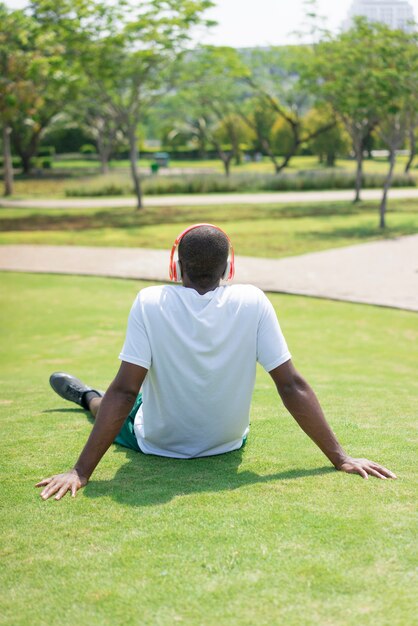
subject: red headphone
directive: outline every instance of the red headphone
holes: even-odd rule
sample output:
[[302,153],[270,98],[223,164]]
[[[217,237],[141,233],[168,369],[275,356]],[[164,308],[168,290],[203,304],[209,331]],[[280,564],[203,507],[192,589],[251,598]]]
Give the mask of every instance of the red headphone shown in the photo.
[[169,273],[170,280],[176,282],[181,282],[182,278],[182,274],[179,261],[174,259],[175,252],[181,240],[189,231],[202,226],[209,226],[216,229],[225,235],[229,243],[229,255],[225,270],[222,276],[222,280],[231,280],[234,276],[235,271],[234,258],[234,251],[230,240],[227,234],[220,228],[212,224],[204,223],[200,223],[191,226],[178,235],[173,245],[170,256]]

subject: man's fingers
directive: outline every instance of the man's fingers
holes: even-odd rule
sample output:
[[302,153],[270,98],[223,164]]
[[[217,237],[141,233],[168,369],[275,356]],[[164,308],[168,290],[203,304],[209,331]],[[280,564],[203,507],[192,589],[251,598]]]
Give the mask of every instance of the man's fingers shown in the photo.
[[374,462],[367,459],[354,459],[352,458],[345,462],[340,469],[348,473],[357,473],[365,479],[370,475],[380,479],[385,479],[390,478],[395,479],[397,478],[395,474],[386,468]]
[[395,474],[385,467],[375,463],[371,463],[371,467],[377,471],[381,474],[382,474],[387,478],[391,478],[395,479],[397,478],[396,474]]
[[53,481],[41,492],[40,496],[45,500],[47,499],[56,493],[60,487],[60,484],[54,481]]
[[380,479],[386,480],[387,478],[385,475],[372,467],[368,467],[367,470],[368,473]]
[[44,479],[36,484],[35,487],[39,487],[47,485],[51,482],[52,478],[53,477]]
[[65,483],[58,491],[55,497],[55,500],[60,500],[67,492],[67,491],[71,489],[71,486],[67,483]]
[[355,471],[361,475],[364,479],[368,480],[368,473],[361,467],[357,467]]
[[342,469],[347,473],[356,473],[360,475],[363,478],[367,480],[368,479],[368,475],[366,471],[364,470],[362,466],[355,464],[351,464],[345,467],[343,465]]

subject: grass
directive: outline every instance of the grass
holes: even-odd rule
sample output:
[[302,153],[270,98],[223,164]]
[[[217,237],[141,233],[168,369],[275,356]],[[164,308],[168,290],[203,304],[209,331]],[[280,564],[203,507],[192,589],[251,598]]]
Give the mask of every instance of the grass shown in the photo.
[[352,454],[366,455],[395,470],[398,481],[368,481],[335,472],[282,408],[268,375],[259,369],[253,402],[250,439],[244,451],[207,459],[181,461],[144,456],[112,446],[89,483],[76,499],[41,502],[33,485],[40,477],[67,469],[74,462],[91,428],[84,412],[54,396],[46,383],[51,370],[69,370],[104,388],[116,371],[128,310],[140,284],[130,281],[16,274],[0,274],[3,303],[0,314],[3,351],[0,362],[2,449],[1,623],[11,626],[59,626],[200,625],[244,626],[282,624],[297,626],[410,626],[414,623],[414,578],[415,554],[414,497],[415,451],[413,443],[418,388],[416,376],[417,316],[406,312],[287,296],[271,295],[298,367],[313,385],[340,440]]
[[379,239],[418,233],[418,200],[391,200],[387,219],[388,228],[382,233],[378,227],[378,202],[369,202],[356,205],[347,202],[295,205],[246,205],[186,207],[150,207],[140,211],[119,208],[97,209],[36,210],[26,209],[0,209],[0,244],[40,244],[147,247],[154,248],[168,248],[179,232],[190,224],[205,221],[218,224],[227,231],[233,242],[237,254],[277,258]]
[[[131,186],[128,161],[112,161],[110,174],[104,175],[100,174],[99,163],[89,160],[78,159],[67,161],[63,160],[55,161],[53,169],[44,171],[28,178],[20,176],[16,176],[14,198],[47,197],[65,197],[65,191],[72,188],[93,186],[94,188],[103,187],[110,184],[119,187]],[[222,164],[218,161],[172,161],[167,173],[179,168],[197,172],[201,171],[219,173],[223,172]],[[246,163],[231,168],[233,173],[252,174],[273,174],[273,168],[271,162],[267,158],[259,163]],[[299,157],[294,158],[286,171],[290,173],[295,173],[302,170],[307,171],[318,169],[318,160],[314,157]],[[387,173],[388,164],[385,159],[374,159],[365,161],[364,170],[366,174],[378,174],[382,175]],[[323,167],[320,171],[324,173],[331,172],[337,174],[346,172],[352,174],[355,170],[355,161],[347,159],[342,159],[337,162],[336,167],[331,169]],[[401,156],[397,161],[395,173],[402,174],[405,166],[406,158]],[[144,173],[149,173],[151,161],[140,159],[139,164]],[[416,167],[411,173],[417,179],[418,173]]]

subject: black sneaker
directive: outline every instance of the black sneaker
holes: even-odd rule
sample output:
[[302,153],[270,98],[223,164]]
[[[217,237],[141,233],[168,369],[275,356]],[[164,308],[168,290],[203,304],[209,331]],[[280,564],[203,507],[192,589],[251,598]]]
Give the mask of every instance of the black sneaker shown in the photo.
[[96,393],[98,397],[102,397],[104,394],[86,385],[73,376],[62,372],[55,372],[50,377],[49,381],[52,388],[58,395],[67,400],[75,403],[88,411],[88,407],[85,398],[87,392],[92,392]]

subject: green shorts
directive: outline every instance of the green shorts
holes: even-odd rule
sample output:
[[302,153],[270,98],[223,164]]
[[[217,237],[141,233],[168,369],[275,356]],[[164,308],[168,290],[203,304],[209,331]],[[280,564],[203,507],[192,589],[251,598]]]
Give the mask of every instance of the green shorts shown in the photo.
[[[134,431],[134,422],[137,411],[142,404],[142,393],[139,393],[134,405],[124,423],[119,433],[113,442],[136,451],[142,452],[138,444]],[[244,436],[242,447],[247,443],[247,436]]]
[[141,452],[134,431],[134,422],[136,414],[138,410],[142,403],[142,393],[139,393],[136,400],[134,405],[124,423],[119,433],[113,442],[125,447]]

